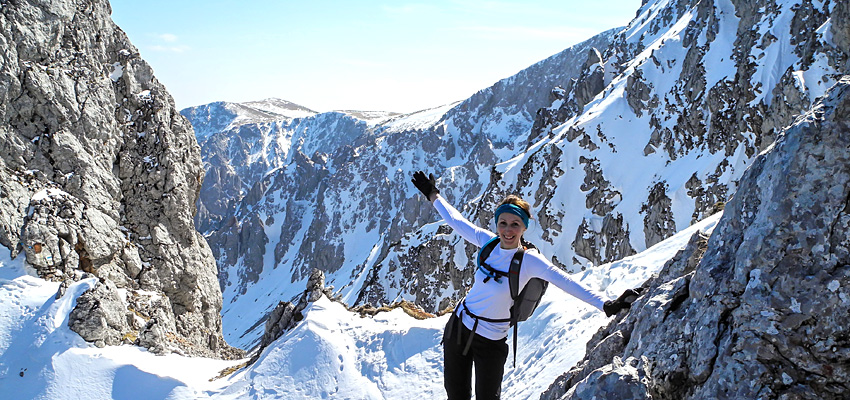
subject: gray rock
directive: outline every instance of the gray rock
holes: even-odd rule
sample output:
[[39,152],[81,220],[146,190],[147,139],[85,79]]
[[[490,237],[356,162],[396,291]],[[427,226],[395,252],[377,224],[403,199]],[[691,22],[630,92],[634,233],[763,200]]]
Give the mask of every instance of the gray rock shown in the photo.
[[671,200],[667,195],[667,186],[665,182],[658,182],[650,191],[646,203],[642,204],[641,212],[645,214],[644,223],[644,233],[646,248],[650,247],[673,235],[676,231],[676,227],[672,217]]
[[601,228],[597,232],[585,218],[577,229],[573,243],[576,255],[583,257],[596,265],[618,260],[636,253],[629,243],[629,236],[628,227],[624,226],[622,214],[614,216],[608,213],[602,220]]
[[832,22],[831,31],[833,35],[833,40],[844,60],[846,69],[850,69],[850,55],[850,6],[845,2],[837,2],[832,12],[831,20]]
[[[743,177],[738,192],[728,204],[702,256],[702,246],[695,240],[646,285],[648,291],[633,304],[630,312],[599,331],[588,344],[588,356],[573,369],[558,379],[540,398],[545,399],[589,398],[592,394],[624,398],[690,399],[721,398],[842,399],[850,388],[850,347],[844,339],[850,301],[846,289],[850,283],[850,147],[850,125],[846,118],[850,109],[850,76],[845,76],[802,118],[778,136],[774,145],[761,155]],[[622,348],[612,334],[627,338]],[[599,359],[614,360],[601,368]],[[621,380],[613,386],[611,376],[621,376]],[[618,359],[630,360],[626,369]]]
[[96,285],[92,290],[87,291],[78,298],[76,307],[71,311],[69,318],[69,327],[87,341],[109,345],[118,345],[122,343],[125,335],[132,331],[127,321],[132,320],[132,313],[127,309],[115,290],[115,286],[109,280]]
[[[705,252],[708,237],[698,231],[690,239],[687,245],[665,264],[662,269],[643,285],[645,292],[632,304],[633,310],[644,309],[650,310],[654,318],[647,318],[644,314],[633,311],[629,313],[621,313],[614,317],[614,321],[594,334],[587,344],[586,356],[571,369],[557,378],[541,396],[542,400],[558,399],[579,382],[585,382],[584,386],[590,386],[592,381],[587,379],[590,374],[604,367],[623,356],[627,345],[631,343],[641,343],[641,327],[650,332],[671,313],[679,308],[688,295],[687,284],[697,264]],[[687,344],[680,341],[668,343],[678,349],[684,348]],[[670,360],[677,360],[678,356]]]
[[[205,241],[196,231],[192,220],[203,175],[198,146],[187,121],[175,111],[173,101],[124,34],[111,20],[109,3],[100,0],[42,2],[25,0],[3,5],[0,14],[0,139],[5,144],[0,152],[0,241],[16,258],[21,250],[42,278],[63,281],[62,289],[86,274],[97,276],[101,283],[81,296],[70,320],[71,328],[100,346],[131,342],[142,326],[135,321],[136,313],[158,321],[159,333],[153,337],[142,333],[139,343],[157,351],[171,351],[216,357],[231,357],[239,355],[222,341],[220,320],[221,296],[216,280],[214,259]],[[151,292],[162,298],[149,310],[137,301]],[[127,300],[118,294],[118,288],[127,289]]]
[[649,373],[646,363],[639,363],[634,357],[623,361],[616,359],[612,363],[594,371],[586,378],[575,385],[565,394],[564,398],[585,400],[608,399],[636,400],[641,399],[654,399],[648,389]]

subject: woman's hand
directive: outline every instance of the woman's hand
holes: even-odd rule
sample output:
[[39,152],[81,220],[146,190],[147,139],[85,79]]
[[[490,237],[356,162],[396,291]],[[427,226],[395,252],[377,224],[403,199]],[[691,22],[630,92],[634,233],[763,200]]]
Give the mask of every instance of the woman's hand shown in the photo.
[[635,289],[628,289],[620,296],[615,300],[609,300],[604,303],[603,308],[604,311],[608,317],[617,314],[621,310],[630,308],[631,305],[640,295],[644,288],[637,288]]
[[426,178],[424,171],[418,171],[413,174],[413,178],[411,181],[416,187],[429,201],[433,202],[436,198],[440,191],[436,187],[434,174],[430,174]]

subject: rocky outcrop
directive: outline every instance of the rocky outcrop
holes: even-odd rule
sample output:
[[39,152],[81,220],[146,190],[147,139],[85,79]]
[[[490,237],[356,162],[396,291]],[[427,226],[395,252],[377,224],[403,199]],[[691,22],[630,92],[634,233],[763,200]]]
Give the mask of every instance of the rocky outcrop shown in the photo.
[[[586,58],[581,69],[572,79],[560,86],[556,86],[551,92],[548,106],[539,108],[536,112],[536,116],[529,137],[526,149],[542,137],[551,135],[553,129],[568,119],[582,112],[585,105],[601,92],[609,82],[606,78],[606,67],[600,52],[596,47],[591,47],[586,52]],[[608,74],[609,81],[612,74]]]
[[[205,240],[196,231],[192,220],[203,175],[199,150],[189,123],[175,111],[173,101],[121,30],[111,22],[108,2],[80,0],[55,2],[17,1],[0,3],[0,168],[0,222],[0,241],[16,258],[21,252],[42,278],[64,281],[63,287],[88,275],[100,278],[97,286],[80,297],[68,324],[84,338],[99,345],[135,342],[158,352],[176,352],[217,357],[232,357],[240,354],[225,343],[221,334],[221,295],[215,278],[215,262]],[[151,295],[163,300],[149,303]]]
[[[642,286],[645,290],[632,306],[633,310],[628,313],[622,312],[607,326],[601,329],[587,342],[586,356],[570,370],[557,378],[541,396],[541,400],[553,400],[571,396],[578,398],[587,398],[594,395],[610,398],[637,399],[651,398],[646,382],[650,375],[645,370],[646,366],[637,364],[634,358],[622,359],[624,350],[633,339],[633,333],[639,320],[638,309],[642,309],[644,303],[663,308],[651,316],[662,322],[688,298],[688,285],[691,276],[697,265],[704,255],[709,237],[698,231],[690,239],[687,245],[665,264],[661,270]],[[684,347],[687,343],[676,342],[673,346]],[[653,324],[646,324],[651,328],[657,326],[658,320]]]
[[707,244],[707,250],[700,260],[699,236],[646,285],[649,290],[633,304],[631,311],[598,332],[588,344],[588,353],[584,360],[557,381],[541,398],[548,399],[588,399],[605,393],[618,398],[685,399],[722,398],[770,398],[843,399],[850,388],[850,346],[843,321],[848,320],[850,270],[850,128],[846,117],[850,111],[850,76],[845,76],[806,114],[778,136],[776,142],[745,172],[735,197],[727,204],[723,216]]
[[302,294],[298,298],[297,304],[290,301],[281,301],[267,317],[265,325],[265,330],[258,349],[252,358],[251,363],[255,362],[259,357],[264,349],[287,331],[292,329],[297,322],[301,321],[304,317],[302,312],[309,304],[318,300],[323,294],[331,299],[333,287],[326,288],[324,273],[317,269],[312,271],[307,286]]
[[[411,301],[424,309],[437,311],[452,307],[463,297],[466,291],[459,288],[470,287],[473,280],[474,266],[468,265],[461,268],[452,264],[455,250],[448,238],[449,229],[446,225],[438,229],[436,233],[437,237],[427,240],[423,237],[417,238],[421,243],[400,254],[384,259],[371,270],[368,279],[363,285],[354,304],[375,305],[385,304],[389,293],[399,290],[396,282],[403,282],[404,290],[414,295]],[[478,250],[471,246],[467,246],[460,249],[473,253]],[[451,296],[441,297],[441,293],[452,292]],[[401,277],[396,279],[387,279],[387,275]],[[445,252],[446,248],[452,249],[450,253]]]
[[[136,320],[120,298],[114,284],[110,280],[105,280],[93,289],[86,292],[78,298],[76,307],[71,311],[69,319],[69,327],[85,339],[100,347],[107,345],[118,345],[123,343],[132,344],[138,336],[132,332],[138,332],[145,327],[145,323],[135,324]],[[133,323],[132,328],[129,323]]]
[[[615,261],[636,253],[628,241],[629,235],[628,229],[624,224],[622,215],[609,215],[602,218],[601,225],[597,228],[595,224],[584,218],[576,231],[573,245],[576,255],[583,257],[596,265],[600,265],[609,262]],[[583,265],[577,260],[573,260],[573,265]]]
[[668,237],[672,236],[677,230],[673,220],[671,207],[672,201],[667,195],[667,185],[663,182],[659,182],[650,189],[648,198],[640,211],[645,214],[644,221],[644,233],[646,248],[648,248]]

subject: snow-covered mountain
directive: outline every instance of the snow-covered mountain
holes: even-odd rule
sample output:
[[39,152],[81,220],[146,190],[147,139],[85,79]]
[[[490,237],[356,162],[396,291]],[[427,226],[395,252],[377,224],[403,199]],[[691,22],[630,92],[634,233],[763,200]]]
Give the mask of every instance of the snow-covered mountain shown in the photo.
[[266,122],[284,119],[290,119],[308,117],[318,113],[302,106],[281,99],[271,98],[266,100],[241,103],[217,102],[201,106],[193,107],[180,111],[192,123],[197,139],[202,141],[213,134],[231,129],[240,125]]
[[[646,0],[628,27],[601,35],[542,62],[463,101],[407,115],[342,112],[314,114],[297,106],[241,105],[223,117],[200,111],[198,121],[223,128],[201,134],[204,165],[216,186],[201,186],[201,155],[186,121],[124,35],[109,21],[106,1],[0,2],[0,129],[0,243],[9,250],[0,254],[0,393],[13,399],[114,398],[442,398],[439,336],[446,317],[412,319],[402,310],[351,309],[331,297],[357,306],[407,300],[431,312],[450,306],[471,282],[473,249],[445,227],[408,181],[417,168],[437,172],[443,195],[484,227],[490,223],[494,203],[507,193],[517,192],[532,202],[536,220],[527,237],[581,282],[611,297],[639,284],[646,289],[630,311],[609,319],[551,288],[534,318],[520,325],[517,369],[507,365],[505,397],[556,399],[627,398],[689,399],[718,398],[842,399],[850,389],[850,352],[846,333],[850,296],[850,3],[825,0]],[[271,334],[251,360],[219,361],[239,355],[221,339],[249,349]],[[207,224],[199,237],[191,220],[197,200]],[[212,257],[217,258],[224,304],[215,283]],[[313,286],[318,269],[334,288]],[[285,114],[287,106],[305,114]]]
[[[572,272],[635,254],[721,209],[737,189],[737,182],[757,154],[772,143],[778,131],[811,106],[842,73],[846,54],[836,49],[830,14],[836,6],[834,2],[762,1],[646,1],[628,27],[601,35],[531,67],[461,102],[372,124],[357,122],[358,130],[327,131],[325,127],[312,125],[325,139],[339,135],[342,147],[327,146],[323,156],[304,146],[277,165],[242,174],[255,164],[231,163],[227,172],[253,188],[224,197],[216,190],[206,198],[231,202],[227,208],[237,212],[208,217],[221,223],[205,231],[217,257],[225,302],[223,310],[227,340],[249,349],[261,336],[260,320],[281,300],[298,295],[313,267],[323,270],[339,295],[350,304],[379,304],[408,299],[432,312],[449,307],[461,297],[472,278],[471,256],[475,249],[439,227],[434,213],[407,181],[417,168],[435,172],[443,195],[467,215],[487,227],[494,204],[509,192],[531,200],[537,222],[529,231],[529,238],[562,267]],[[205,160],[239,158],[239,152],[261,158],[271,155],[236,146],[204,153]]]
[[[336,157],[336,151],[346,146],[350,146],[367,130],[369,125],[385,120],[396,114],[387,112],[334,112],[317,114],[304,108],[281,100],[271,99],[260,102],[242,103],[218,103],[185,109],[181,112],[195,126],[204,160],[206,174],[201,191],[196,224],[203,233],[220,229],[225,220],[237,214],[239,202],[250,193],[253,187],[271,172],[294,163],[305,154],[318,161]],[[254,193],[254,198],[262,193]],[[263,190],[258,187],[254,191]]]

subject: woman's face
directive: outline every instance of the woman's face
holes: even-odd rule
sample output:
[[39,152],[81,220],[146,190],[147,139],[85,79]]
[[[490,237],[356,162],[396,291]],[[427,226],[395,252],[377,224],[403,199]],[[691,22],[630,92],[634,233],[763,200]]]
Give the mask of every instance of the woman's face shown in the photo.
[[526,229],[521,218],[513,214],[505,213],[501,213],[497,223],[497,230],[500,240],[500,246],[507,249],[518,248],[520,243],[520,239]]

